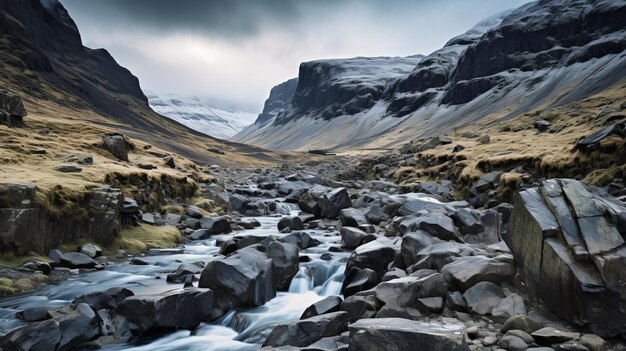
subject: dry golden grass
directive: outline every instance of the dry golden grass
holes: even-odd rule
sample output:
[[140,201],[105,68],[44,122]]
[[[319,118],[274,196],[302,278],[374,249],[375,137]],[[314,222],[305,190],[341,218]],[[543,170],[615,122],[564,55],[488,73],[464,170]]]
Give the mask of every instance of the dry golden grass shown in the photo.
[[171,248],[182,242],[182,236],[177,228],[170,226],[157,226],[141,225],[139,226],[126,228],[122,230],[118,238],[115,239],[113,243],[107,246],[105,250],[113,253],[119,250],[124,250],[130,254],[138,254],[152,248]]
[[[433,149],[416,154],[417,164],[412,171],[406,167],[400,168],[394,178],[402,184],[408,184],[422,180],[443,178],[456,179],[459,184],[467,186],[484,174],[493,171],[509,172],[516,167],[520,166],[527,172],[546,177],[572,177],[583,175],[585,182],[596,185],[603,185],[616,178],[622,178],[626,171],[626,155],[624,139],[618,136],[609,137],[603,141],[601,150],[586,154],[575,149],[576,142],[581,138],[603,127],[607,117],[607,110],[618,111],[616,115],[625,114],[621,107],[626,95],[626,85],[622,84],[586,99],[578,102],[548,109],[540,109],[506,121],[501,120],[499,115],[487,117],[468,128],[458,130],[454,133],[449,135],[454,142],[450,145],[441,145]],[[503,181],[498,191],[502,199],[510,196],[514,188],[521,183],[521,175],[514,172],[504,174]],[[541,119],[548,120],[551,124],[549,132],[538,132],[533,126],[535,121]],[[490,136],[490,143],[481,145],[476,138],[462,138],[464,132]],[[452,153],[453,145],[461,144],[466,148],[458,153]]]

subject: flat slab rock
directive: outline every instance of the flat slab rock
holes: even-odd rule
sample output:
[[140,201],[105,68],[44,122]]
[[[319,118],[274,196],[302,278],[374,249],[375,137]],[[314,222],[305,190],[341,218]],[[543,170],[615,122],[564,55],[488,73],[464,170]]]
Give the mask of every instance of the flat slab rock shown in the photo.
[[459,321],[439,322],[430,322],[416,321],[400,318],[376,318],[372,319],[361,319],[349,326],[350,336],[349,350],[356,351],[384,350],[389,351],[424,350],[437,351],[462,351],[469,350],[464,338],[465,330],[465,325]]

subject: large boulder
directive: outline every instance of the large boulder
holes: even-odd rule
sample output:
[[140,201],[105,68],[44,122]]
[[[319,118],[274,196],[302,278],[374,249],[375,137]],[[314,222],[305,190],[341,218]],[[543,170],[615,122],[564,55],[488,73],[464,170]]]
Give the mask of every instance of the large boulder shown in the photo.
[[623,235],[620,231],[626,218],[626,206],[601,189],[588,186],[572,179],[552,179],[542,182],[540,186],[520,192],[514,201],[514,207],[509,220],[509,231],[504,238],[514,257],[522,278],[531,293],[538,297],[556,314],[569,322],[580,325],[588,324],[595,333],[602,336],[615,336],[626,332],[626,272],[623,268],[626,264],[626,248]]
[[483,315],[491,314],[492,310],[499,305],[501,301],[505,298],[504,292],[500,286],[490,282],[480,282],[467,290],[463,295],[464,298],[470,311],[476,314]]
[[343,301],[340,296],[329,296],[313,304],[306,309],[303,313],[300,319],[305,319],[319,315],[339,311],[340,306]]
[[350,250],[355,249],[365,243],[372,241],[376,239],[375,235],[366,233],[360,229],[353,227],[345,226],[341,228],[340,232],[342,240],[341,241],[341,246],[346,249]]
[[288,243],[283,243],[276,241],[272,241],[267,247],[267,255],[272,261],[274,285],[277,290],[284,291],[288,290],[291,281],[298,271],[299,269],[299,251],[296,245]]
[[515,271],[511,255],[502,255],[494,258],[490,258],[485,256],[468,256],[462,257],[444,266],[441,271],[445,274],[451,277],[452,282],[459,288],[464,291],[477,283],[481,281],[488,281],[499,284],[503,281],[508,280],[514,275]]
[[133,331],[138,334],[146,334],[168,330],[181,329],[192,329],[196,327],[203,321],[210,319],[214,303],[214,296],[213,291],[206,289],[192,289],[179,289],[155,295],[145,295],[129,297],[118,306],[116,313],[128,319],[132,324]]
[[76,252],[72,252],[68,253],[63,253],[60,257],[61,264],[67,267],[72,268],[92,268],[97,265],[97,262],[90,257],[82,253]]
[[73,302],[74,304],[85,303],[89,305],[93,310],[97,311],[103,309],[113,309],[115,308],[128,297],[135,295],[131,290],[119,287],[114,287],[104,291],[94,292],[79,296]]
[[396,318],[377,318],[373,319],[361,319],[349,326],[350,336],[349,351],[358,351],[382,350],[391,351],[422,350],[437,351],[465,351],[469,350],[464,338],[465,332],[465,325],[459,322],[439,322],[433,321],[427,322]]
[[339,311],[289,323],[276,326],[268,336],[263,346],[269,346],[278,347],[287,345],[294,346],[308,346],[323,338],[337,335],[347,330],[349,321],[347,312]]
[[357,227],[361,225],[365,225],[370,224],[364,213],[357,209],[353,208],[343,208],[339,213],[341,221],[343,226]]
[[129,162],[128,154],[129,150],[129,144],[124,135],[116,133],[111,133],[103,135],[102,139],[104,147],[113,155],[120,160]]
[[207,230],[211,234],[226,234],[232,232],[231,225],[226,219],[218,217],[213,218],[211,217],[201,217],[200,220],[200,228]]
[[7,91],[2,90],[0,93],[0,124],[4,124],[10,127],[21,126],[23,121],[23,117],[27,116],[27,113],[19,96]]
[[400,240],[396,239],[379,238],[376,240],[362,245],[357,248],[349,258],[346,268],[346,272],[349,272],[351,268],[355,267],[361,269],[367,268],[376,271],[379,281],[388,269],[389,264],[393,262],[400,248]]
[[325,193],[317,199],[317,204],[319,207],[320,212],[320,216],[326,218],[333,218],[337,217],[342,209],[351,207],[352,203],[347,191],[345,188],[336,188]]
[[216,306],[222,311],[216,311],[218,315],[236,307],[250,307],[259,306],[273,298],[276,294],[273,278],[272,260],[254,247],[246,247],[224,259],[217,259],[209,262],[202,272],[199,283],[199,287],[213,289],[215,296]]
[[393,279],[379,284],[375,289],[376,297],[386,304],[393,304],[402,307],[415,307],[416,300],[421,298],[438,297],[444,297],[448,291],[448,284],[443,275],[439,273],[435,273],[421,278],[412,276]]

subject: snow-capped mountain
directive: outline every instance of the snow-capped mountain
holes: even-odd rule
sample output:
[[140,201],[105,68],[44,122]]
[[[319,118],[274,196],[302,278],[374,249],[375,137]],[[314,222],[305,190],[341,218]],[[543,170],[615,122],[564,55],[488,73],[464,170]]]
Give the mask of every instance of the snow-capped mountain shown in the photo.
[[[626,2],[610,0],[542,0],[526,4],[517,9],[499,14],[483,21],[465,33],[451,39],[440,49],[423,58],[417,58],[412,67],[393,72],[395,77],[389,80],[389,70],[394,61],[379,59],[322,60],[301,64],[298,85],[292,100],[271,123],[257,124],[234,136],[234,140],[277,150],[299,150],[323,148],[382,148],[393,147],[417,138],[444,133],[469,124],[479,119],[493,117],[503,121],[540,108],[552,107],[579,100],[608,88],[626,77]],[[367,65],[367,72],[359,72]]]
[[147,97],[150,105],[154,111],[183,124],[190,128],[211,136],[222,139],[227,139],[240,131],[246,126],[252,124],[258,115],[254,112],[254,107],[215,99],[203,98],[189,95],[161,94],[150,91],[144,91]]

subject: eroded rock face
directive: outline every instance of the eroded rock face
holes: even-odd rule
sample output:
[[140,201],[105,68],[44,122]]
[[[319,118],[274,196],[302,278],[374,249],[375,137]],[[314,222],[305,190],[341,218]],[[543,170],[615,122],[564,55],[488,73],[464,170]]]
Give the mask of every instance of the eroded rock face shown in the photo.
[[[618,229],[623,227],[626,210],[624,205],[600,189],[586,186],[577,181],[569,179],[552,179],[541,183],[539,187],[522,191],[515,200],[509,223],[509,231],[505,239],[513,254],[523,279],[532,292],[560,317],[570,322],[581,325],[588,324],[595,333],[604,336],[613,336],[626,332],[626,272],[623,268],[626,264],[626,248],[623,235]],[[545,286],[554,287],[548,290]]]
[[51,216],[47,209],[35,203],[36,185],[18,184],[0,184],[0,252],[11,252],[21,255],[31,252],[35,252],[46,255],[50,249],[58,247],[59,243],[76,242],[79,236],[105,245],[113,241],[121,229],[121,209],[123,197],[119,189],[109,188],[93,189],[82,201],[79,206],[88,210],[88,216],[80,216],[75,213],[64,214],[60,217]]
[[448,323],[415,321],[399,318],[377,318],[373,319],[362,319],[350,325],[350,340],[349,349],[356,351],[380,350],[397,351],[415,350],[417,345],[422,349],[436,351],[462,351],[469,350],[464,338],[465,326],[461,323]]

